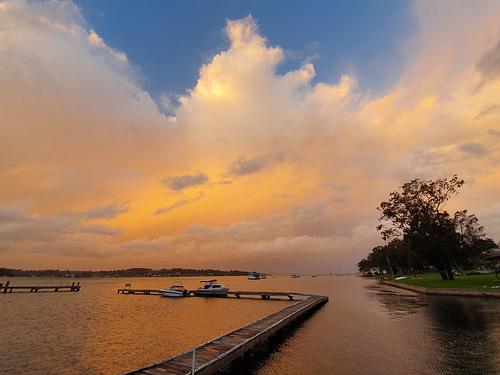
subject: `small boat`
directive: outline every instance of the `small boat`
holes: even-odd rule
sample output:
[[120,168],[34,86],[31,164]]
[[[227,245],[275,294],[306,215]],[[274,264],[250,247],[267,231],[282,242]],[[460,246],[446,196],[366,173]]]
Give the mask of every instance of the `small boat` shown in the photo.
[[217,279],[212,279],[208,280],[203,280],[199,282],[204,283],[204,285],[193,292],[195,296],[227,296],[229,289],[222,284],[217,283]]
[[301,276],[297,274],[295,274],[291,277],[294,278],[300,278]]
[[318,276],[316,275],[318,274],[313,274],[312,276],[313,278]]
[[160,291],[164,297],[185,297],[189,296],[189,292],[181,285],[179,284],[175,284],[173,285],[167,289],[160,289]]
[[255,272],[251,272],[251,273],[248,278],[248,280],[257,280],[261,279],[261,275],[259,273]]

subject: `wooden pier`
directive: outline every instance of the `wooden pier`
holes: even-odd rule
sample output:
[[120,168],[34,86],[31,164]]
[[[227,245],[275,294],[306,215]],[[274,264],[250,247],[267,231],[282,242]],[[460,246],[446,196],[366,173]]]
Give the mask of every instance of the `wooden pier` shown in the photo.
[[136,294],[155,295],[162,294],[160,290],[156,289],[139,289],[121,288],[123,289],[118,289],[118,294],[122,293],[123,294]]
[[[236,330],[219,337],[191,350],[149,366],[128,372],[122,375],[140,374],[145,375],[162,375],[166,374],[179,375],[195,374],[202,375],[214,374],[227,366],[236,359],[244,355],[257,345],[278,334],[280,330],[294,322],[301,317],[314,311],[328,301],[328,297],[322,296],[307,296],[302,294],[289,293],[285,296],[300,296],[304,299],[280,311]],[[271,292],[267,292],[263,295],[270,296],[275,294]],[[262,292],[250,292],[254,295]],[[244,293],[239,291],[240,295]]]
[[303,299],[311,297],[311,295],[307,295],[298,293],[280,292],[264,292],[244,291],[236,291],[232,292],[228,292],[228,295],[232,295],[236,297],[236,298],[240,298],[240,296],[260,296],[263,300],[268,300],[272,297],[288,297],[291,302],[295,298],[299,298]]
[[5,293],[19,292],[25,291],[24,292],[30,291],[28,292],[38,292],[39,290],[46,291],[51,291],[55,292],[64,291],[77,292],[81,289],[80,282],[76,283],[74,282],[70,285],[46,286],[11,286],[9,281],[7,281],[6,284],[0,283],[0,294],[1,292]]
[[[286,297],[290,300],[294,300],[294,298],[303,298],[301,299],[312,297],[309,295],[297,293],[283,292],[270,292],[248,291],[230,291],[226,294],[229,296],[233,296],[239,298],[242,296],[260,296],[262,299],[267,300],[273,297]],[[133,294],[156,295],[162,295],[161,291],[158,289],[132,289],[129,285],[131,284],[126,284],[125,288],[118,289],[118,294]],[[188,291],[188,296],[193,295],[194,291]],[[210,297],[209,295],[202,297]]]

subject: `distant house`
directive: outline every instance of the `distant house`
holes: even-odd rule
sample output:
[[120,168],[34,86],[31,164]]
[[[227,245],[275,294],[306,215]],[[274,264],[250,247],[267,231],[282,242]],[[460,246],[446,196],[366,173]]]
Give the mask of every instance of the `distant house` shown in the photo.
[[485,260],[490,263],[495,267],[499,267],[500,265],[500,248],[493,248],[495,249],[491,249],[487,252],[486,253],[484,257]]

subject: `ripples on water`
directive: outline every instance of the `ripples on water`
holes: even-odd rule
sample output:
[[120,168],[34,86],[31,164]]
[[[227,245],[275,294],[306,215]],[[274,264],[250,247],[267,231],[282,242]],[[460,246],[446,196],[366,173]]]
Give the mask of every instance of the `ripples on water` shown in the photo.
[[[330,301],[280,341],[275,342],[276,351],[266,346],[246,363],[241,361],[226,373],[271,374],[388,374],[493,374],[500,373],[500,299],[493,299],[426,296],[378,284],[375,280],[354,277],[304,276],[298,280],[284,277],[249,282],[245,277],[223,277],[217,278],[233,290],[284,291],[311,293],[329,296]],[[290,305],[289,300],[273,300],[220,298],[216,299],[200,298],[170,299],[152,295],[117,295],[117,289],[132,281],[132,288],[158,289],[170,286],[175,279],[163,278],[80,280],[83,289],[77,293],[1,293],[0,346],[1,350],[0,373],[21,374],[116,374],[154,363],[187,350]],[[37,279],[11,279],[12,285],[43,284],[59,284],[61,280]],[[198,286],[200,278],[182,279],[186,288],[193,289]]]

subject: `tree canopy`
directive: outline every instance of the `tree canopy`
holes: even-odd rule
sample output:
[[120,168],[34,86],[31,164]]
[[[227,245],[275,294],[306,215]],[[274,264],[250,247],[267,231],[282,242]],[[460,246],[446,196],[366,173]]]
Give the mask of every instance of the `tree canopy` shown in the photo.
[[484,229],[475,215],[468,214],[466,210],[456,212],[452,217],[444,208],[445,203],[453,196],[457,194],[464,182],[455,175],[449,180],[445,178],[426,181],[415,179],[401,186],[401,191],[391,193],[388,201],[382,202],[378,208],[381,214],[377,228],[381,233],[383,240],[391,241],[386,245],[374,248],[367,258],[358,263],[359,270],[365,273],[367,269],[374,268],[381,272],[387,271],[387,267],[391,267],[389,259],[392,259],[397,270],[420,269],[434,267],[439,271],[443,279],[454,279],[452,267],[467,266],[477,263],[482,253],[495,245],[494,241],[490,239],[485,239]]

